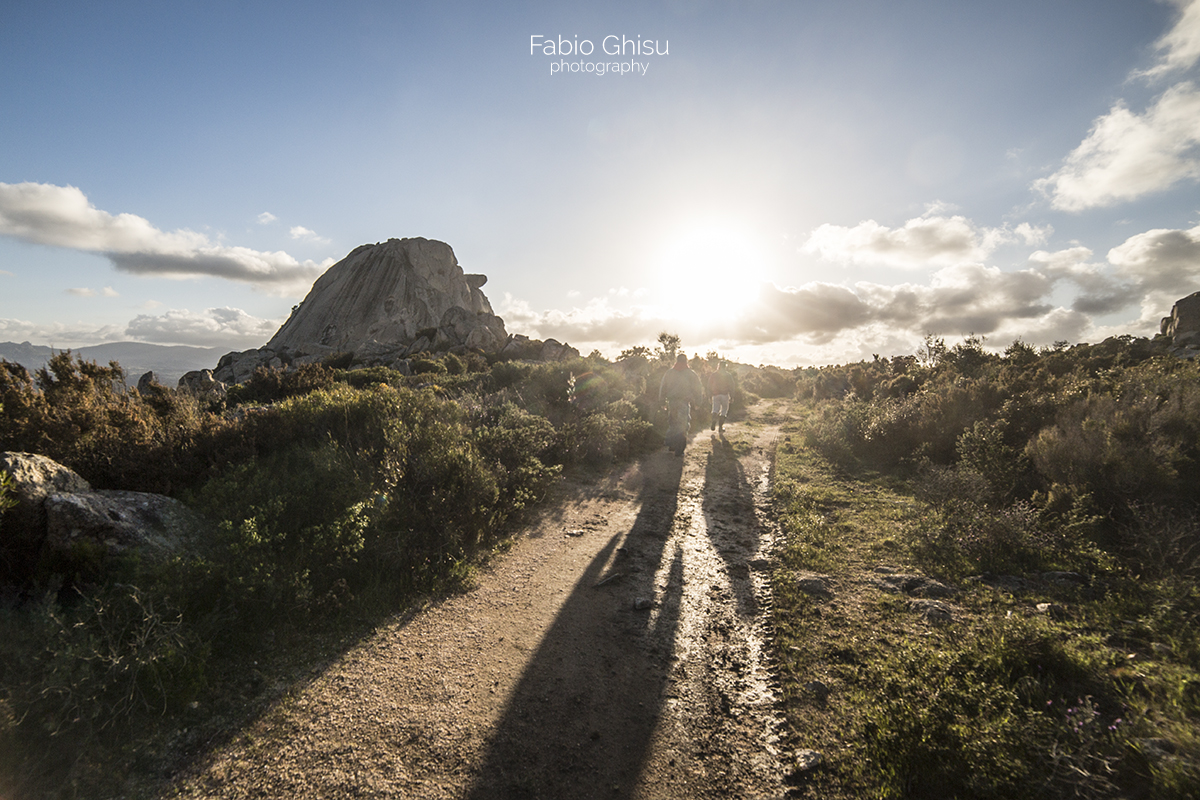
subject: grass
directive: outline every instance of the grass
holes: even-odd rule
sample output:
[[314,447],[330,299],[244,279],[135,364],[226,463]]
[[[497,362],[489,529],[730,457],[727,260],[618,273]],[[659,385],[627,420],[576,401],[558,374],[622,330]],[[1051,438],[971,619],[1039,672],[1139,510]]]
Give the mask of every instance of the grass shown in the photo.
[[[793,747],[818,750],[825,755],[824,767],[794,775],[794,795],[818,798],[1009,798],[1124,797],[1183,798],[1200,796],[1200,751],[1197,747],[1200,697],[1196,586],[1183,580],[1141,581],[1127,572],[1097,569],[1097,560],[1081,557],[1077,567],[1091,578],[1084,586],[1036,584],[1031,591],[1012,594],[939,571],[920,534],[927,511],[905,482],[889,474],[835,466],[801,444],[799,419],[785,427],[776,460],[774,504],[784,534],[774,586],[773,624],[782,696]],[[879,570],[940,576],[960,590],[944,601],[953,610],[951,623],[928,622],[914,608],[914,598],[879,587]],[[798,586],[798,575],[817,572],[829,576],[832,595],[809,595]]]

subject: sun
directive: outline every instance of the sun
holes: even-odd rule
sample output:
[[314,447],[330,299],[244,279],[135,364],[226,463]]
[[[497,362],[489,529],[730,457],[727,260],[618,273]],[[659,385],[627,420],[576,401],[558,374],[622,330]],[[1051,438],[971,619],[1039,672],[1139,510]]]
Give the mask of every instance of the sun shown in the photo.
[[755,237],[732,225],[707,224],[696,226],[681,233],[665,247],[659,261],[657,287],[659,294],[653,302],[671,317],[704,322],[734,315],[745,310],[757,296],[764,269],[764,251]]

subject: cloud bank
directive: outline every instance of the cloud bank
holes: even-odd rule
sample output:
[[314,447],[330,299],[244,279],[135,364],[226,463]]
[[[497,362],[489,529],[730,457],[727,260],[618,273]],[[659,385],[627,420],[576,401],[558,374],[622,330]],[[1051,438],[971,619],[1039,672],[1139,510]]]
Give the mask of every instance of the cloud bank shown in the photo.
[[[1005,270],[979,262],[954,263],[936,270],[927,280],[894,284],[813,282],[791,288],[764,283],[751,303],[718,320],[695,315],[672,318],[646,305],[617,309],[607,297],[569,310],[536,311],[507,294],[497,308],[511,330],[568,341],[585,349],[618,350],[632,342],[652,343],[660,330],[678,332],[688,348],[762,351],[773,346],[793,345],[807,353],[888,352],[918,343],[926,332],[949,337],[974,333],[1005,344],[1017,338],[1033,344],[1080,340],[1091,334],[1109,334],[1095,323],[1095,318],[1128,310],[1137,317],[1121,331],[1151,335],[1176,298],[1200,289],[1200,277],[1193,266],[1200,261],[1200,226],[1189,230],[1153,230],[1130,237],[1098,264],[1091,249],[1077,245],[1056,251],[1034,250],[1022,269]],[[852,229],[821,226],[803,248],[835,261],[883,257],[895,265],[910,265],[939,253],[961,258],[978,255],[1000,236],[1017,236],[1029,243],[1044,241],[1044,233],[995,230],[987,233],[966,219],[926,216],[893,230],[872,224]],[[892,234],[916,229],[934,232],[929,235]],[[1072,298],[1066,306],[1060,299],[1065,288]]]
[[[1001,243],[1011,238],[1011,234],[1003,229],[979,228],[962,216],[942,216],[935,209],[922,216],[912,219],[901,228],[888,228],[868,219],[851,228],[825,223],[812,232],[802,249],[831,261],[866,264],[877,264],[909,269],[948,265],[983,260]],[[1026,224],[1019,233],[1024,237],[1037,236],[1037,230]]]
[[189,230],[162,232],[144,218],[130,214],[112,214],[94,207],[79,188],[26,182],[18,184],[0,183],[0,234],[31,243],[102,253],[117,269],[134,274],[176,278],[210,276],[251,284],[256,288],[281,295],[302,294],[334,260],[318,263],[308,260],[301,262],[283,251],[265,252],[213,243],[205,235]]
[[129,322],[123,333],[129,338],[159,344],[172,344],[239,349],[259,347],[277,331],[283,321],[256,318],[239,308],[209,308],[203,312],[172,309],[160,315],[139,315]]

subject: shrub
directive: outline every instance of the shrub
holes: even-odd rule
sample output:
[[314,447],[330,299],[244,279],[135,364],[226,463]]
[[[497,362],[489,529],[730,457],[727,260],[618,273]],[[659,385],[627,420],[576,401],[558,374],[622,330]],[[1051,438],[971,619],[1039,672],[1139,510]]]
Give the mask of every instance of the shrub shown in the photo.
[[265,367],[258,367],[248,380],[243,383],[230,387],[227,393],[227,402],[231,406],[247,403],[270,403],[332,386],[335,380],[335,369],[325,364],[305,364],[294,370],[288,370]]

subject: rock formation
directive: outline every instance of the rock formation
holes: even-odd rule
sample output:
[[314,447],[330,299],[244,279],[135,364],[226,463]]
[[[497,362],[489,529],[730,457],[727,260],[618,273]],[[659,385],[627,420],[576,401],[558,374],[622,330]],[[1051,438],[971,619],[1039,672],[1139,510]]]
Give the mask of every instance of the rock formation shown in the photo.
[[509,334],[481,290],[487,279],[484,275],[463,273],[449,244],[417,237],[359,246],[317,279],[308,295],[266,345],[259,349],[225,354],[212,374],[216,381],[232,385],[246,380],[259,368],[288,368],[348,354],[353,363],[389,366],[407,373],[409,357],[431,351],[473,351],[513,358],[556,360],[579,356],[577,349],[551,340],[543,342]]
[[1171,339],[1171,354],[1184,358],[1191,359],[1200,355],[1200,292],[1196,292],[1177,301],[1174,305],[1170,316],[1163,318],[1160,324],[1160,334]]
[[178,501],[165,496],[140,492],[93,490],[89,483],[74,471],[46,457],[30,453],[0,452],[0,469],[13,477],[12,491],[19,504],[3,514],[0,543],[4,569],[0,580],[19,583],[31,575],[39,562],[48,557],[55,564],[69,563],[80,543],[89,542],[88,550],[114,556],[133,552],[155,561],[188,550],[205,535],[206,525],[200,517]]

